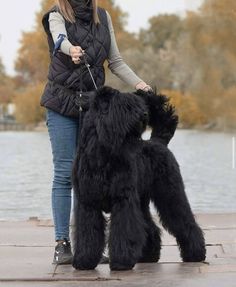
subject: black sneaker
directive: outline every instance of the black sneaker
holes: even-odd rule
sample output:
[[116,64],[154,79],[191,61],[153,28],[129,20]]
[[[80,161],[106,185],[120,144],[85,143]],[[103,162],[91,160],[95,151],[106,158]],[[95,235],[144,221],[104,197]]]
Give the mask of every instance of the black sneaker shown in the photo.
[[69,241],[66,239],[64,239],[63,242],[60,242],[56,245],[54,255],[53,264],[59,264],[57,265],[64,264],[72,264],[73,254],[72,256],[70,241]]

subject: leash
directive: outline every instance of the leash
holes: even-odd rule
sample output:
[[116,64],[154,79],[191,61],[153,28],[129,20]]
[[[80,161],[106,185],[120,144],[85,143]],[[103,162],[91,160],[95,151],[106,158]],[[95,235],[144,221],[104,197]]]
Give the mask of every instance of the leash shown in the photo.
[[[80,138],[82,128],[83,118],[82,112],[83,110],[81,105],[83,93],[83,79],[82,74],[83,70],[81,65],[80,72],[80,89],[79,96],[80,100],[79,113],[79,133],[78,137]],[[84,63],[87,69],[92,80],[94,86],[97,91],[98,89],[98,88],[95,81],[90,68],[90,65],[87,60],[87,55],[85,52],[82,57],[84,61]],[[78,140],[78,147],[79,145],[79,138]]]
[[[84,61],[84,63],[87,69],[92,80],[94,86],[97,91],[98,88],[95,81],[90,68],[90,65],[87,60],[87,55],[85,52],[82,57],[83,57]],[[83,84],[82,73],[82,67],[79,69],[81,70],[80,73],[80,90],[81,94],[83,92],[82,89]]]
[[98,88],[95,81],[90,69],[90,66],[87,60],[87,55],[88,54],[84,53],[84,59],[85,65],[87,68],[89,73],[94,85],[94,86],[97,91]]
[[[87,56],[85,52],[82,57],[83,57],[84,61],[84,63],[87,69],[92,80],[94,86],[97,91],[98,89],[98,88],[95,81],[90,68],[90,65],[87,60]],[[79,95],[80,99],[82,99],[83,87],[83,76],[82,78],[83,70],[81,65],[80,72],[80,90]],[[82,108],[80,104],[79,111],[82,111]]]

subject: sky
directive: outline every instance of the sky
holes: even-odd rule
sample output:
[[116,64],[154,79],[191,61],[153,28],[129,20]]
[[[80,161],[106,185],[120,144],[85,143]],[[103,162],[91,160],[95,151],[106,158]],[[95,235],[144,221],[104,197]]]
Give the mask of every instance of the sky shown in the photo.
[[[13,75],[14,73],[14,60],[16,59],[17,53],[20,43],[21,36],[23,31],[29,31],[33,29],[35,21],[35,14],[40,8],[40,0],[13,0],[11,1],[5,1],[1,4],[0,15],[0,55],[5,66],[7,73]],[[144,28],[148,26],[148,19],[152,16],[164,13],[176,13],[182,16],[186,10],[197,10],[203,0],[147,0],[143,1],[137,0],[115,0],[115,3],[121,7],[123,11],[128,12],[129,16],[127,25],[127,29],[131,32],[138,32],[140,28]],[[15,9],[11,9],[13,5]]]

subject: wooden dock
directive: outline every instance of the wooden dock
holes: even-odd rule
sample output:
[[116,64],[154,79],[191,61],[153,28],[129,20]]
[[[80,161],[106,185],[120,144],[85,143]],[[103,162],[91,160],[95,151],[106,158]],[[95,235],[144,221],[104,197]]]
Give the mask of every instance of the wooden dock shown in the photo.
[[50,220],[38,220],[35,218],[25,222],[0,222],[0,286],[9,287],[26,287],[30,286],[35,287],[52,286],[63,287],[68,286],[72,287],[77,286],[92,286],[96,287],[107,286],[132,287],[130,286],[187,287],[236,287],[236,214],[201,214],[196,216],[198,221],[204,230],[207,244],[207,261],[204,263],[182,263],[180,259],[178,250],[175,239],[168,234],[164,232],[161,259],[159,263],[149,264],[137,264],[134,270],[125,272],[111,272],[108,265],[99,265],[95,271],[77,271],[70,266],[66,265],[56,266],[51,264],[53,256],[54,250],[53,228]]

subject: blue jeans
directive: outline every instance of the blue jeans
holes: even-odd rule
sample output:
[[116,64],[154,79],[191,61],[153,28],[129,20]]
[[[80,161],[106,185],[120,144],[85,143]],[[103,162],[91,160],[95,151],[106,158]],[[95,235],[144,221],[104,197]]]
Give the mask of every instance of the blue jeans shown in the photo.
[[61,115],[60,114],[49,109],[46,109],[46,122],[49,134],[51,144],[53,160],[54,172],[52,187],[52,205],[53,217],[55,228],[55,240],[61,240],[65,238],[69,240],[69,227],[70,223],[71,201],[72,182],[71,181],[72,166],[75,156],[78,142],[79,130],[79,119],[66,117]]

